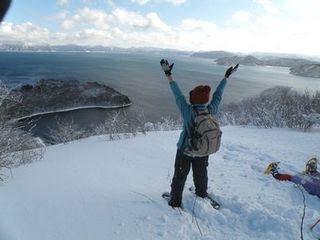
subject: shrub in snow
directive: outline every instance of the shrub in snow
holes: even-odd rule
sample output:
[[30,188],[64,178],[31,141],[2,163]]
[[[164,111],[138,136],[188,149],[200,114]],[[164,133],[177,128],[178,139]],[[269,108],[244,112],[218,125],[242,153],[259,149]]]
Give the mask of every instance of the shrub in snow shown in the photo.
[[0,125],[0,171],[4,168],[11,168],[30,163],[34,161],[40,160],[43,156],[44,150],[44,145],[39,138],[34,138],[30,132],[26,132],[7,123],[2,122]]
[[171,118],[162,118],[161,121],[154,123],[149,122],[145,122],[144,112],[140,111],[132,112],[129,115],[128,112],[123,109],[117,110],[112,111],[112,113],[108,115],[106,119],[103,123],[99,124],[95,127],[95,135],[102,135],[107,134],[110,140],[114,140],[119,139],[122,137],[134,137],[137,133],[141,132],[144,134],[148,131],[164,131],[177,130],[182,128],[182,124],[181,120],[175,120]]
[[312,113],[316,113],[320,114],[320,92],[316,92],[315,94],[311,94],[307,91],[302,94],[288,87],[275,87],[264,91],[259,95],[254,97],[245,99],[238,103],[232,103],[223,106],[219,115],[220,121],[223,124],[250,125],[267,128],[276,127],[284,128],[283,127],[302,129],[306,130],[312,127],[316,123],[305,117]]
[[134,137],[139,132],[145,133],[144,124],[145,120],[144,115],[142,111],[134,111],[136,112],[131,111],[130,114],[124,109],[119,109],[111,111],[106,117],[104,122],[97,125],[94,130],[94,135],[103,135],[107,134],[110,140],[114,140],[119,139],[122,137]]
[[[1,113],[0,122],[0,171],[6,168],[10,169],[24,164],[27,164],[40,159],[43,157],[44,149],[44,145],[39,138],[34,138],[30,131],[25,131],[20,128],[16,126],[12,123],[5,120],[5,116]],[[15,104],[20,102],[21,98],[16,95],[10,94],[10,90],[0,81],[0,106],[4,101],[11,104]],[[3,177],[0,177],[0,180],[3,180]]]
[[144,127],[145,131],[163,131],[180,130],[182,127],[182,123],[181,119],[177,120],[175,120],[169,117],[163,117],[162,116],[161,121],[154,123],[148,122],[144,124]]
[[313,96],[312,101],[311,99],[311,104],[312,108],[316,114],[317,113],[320,114],[320,91],[317,91]]
[[[12,91],[0,80],[0,107],[3,103],[8,106],[13,106],[18,104],[21,103],[22,99],[21,100],[21,95],[15,92],[14,94],[10,92]],[[6,113],[2,111],[0,112],[1,116],[1,119],[6,119],[7,115],[4,114]]]
[[66,119],[62,120],[57,118],[57,122],[55,127],[50,129],[50,139],[54,144],[59,143],[66,143],[83,138],[96,135],[108,135],[110,140],[115,140],[124,137],[128,138],[133,137],[139,132],[145,133],[144,124],[144,116],[143,112],[138,112],[130,111],[130,115],[127,110],[122,108],[110,111],[103,122],[96,125],[92,125],[86,129],[82,128],[72,120],[68,120]]
[[88,137],[88,133],[72,120],[62,120],[58,118],[56,120],[56,127],[50,129],[50,136],[51,140],[55,143],[66,143],[83,138]]

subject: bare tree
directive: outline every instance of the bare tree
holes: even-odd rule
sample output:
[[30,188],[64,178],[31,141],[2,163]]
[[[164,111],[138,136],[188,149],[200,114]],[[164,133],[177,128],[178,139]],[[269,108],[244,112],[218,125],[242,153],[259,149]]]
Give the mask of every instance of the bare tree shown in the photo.
[[[16,105],[17,105],[21,104],[22,100],[21,94],[20,93],[11,91],[0,79],[0,119],[4,121],[10,119],[10,116],[6,116],[8,115],[7,109],[8,109]],[[5,107],[2,106],[4,105]]]
[[85,130],[81,128],[78,124],[74,123],[74,120],[68,120],[64,119],[64,120],[57,118],[57,123],[55,128],[51,128],[50,131],[50,136],[54,143],[66,143],[83,138],[88,136],[88,135]]
[[30,132],[30,131],[27,132],[20,129],[12,127],[10,124],[1,124],[0,127],[0,170],[3,168],[12,168],[27,164],[39,160],[43,157],[45,146],[39,138],[34,138]]
[[136,136],[138,132],[146,133],[144,126],[145,122],[144,113],[141,111],[131,111],[130,113],[125,109],[118,109],[110,112],[107,116],[104,122],[97,125],[94,129],[94,134],[99,135],[108,134],[110,140],[114,140],[119,139],[122,137],[132,137]]
[[[39,138],[34,138],[31,133],[31,131],[24,131],[13,123],[7,120],[7,116],[3,116],[1,113],[0,122],[0,171],[6,168],[10,169],[16,167],[36,161],[42,158],[44,153],[44,145]],[[0,107],[3,102],[13,104],[17,104],[21,101],[21,97],[15,94],[11,94],[11,91],[0,80]],[[0,177],[0,181],[4,179],[4,177]]]

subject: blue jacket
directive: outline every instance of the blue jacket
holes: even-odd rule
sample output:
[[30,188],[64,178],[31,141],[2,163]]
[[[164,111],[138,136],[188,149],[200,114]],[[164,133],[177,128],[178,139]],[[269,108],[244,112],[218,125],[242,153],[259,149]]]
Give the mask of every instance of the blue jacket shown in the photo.
[[313,175],[300,174],[302,175],[296,175],[292,176],[291,181],[294,183],[302,185],[307,192],[313,195],[315,195],[319,197],[320,199],[320,174],[318,173],[317,173],[312,176]]
[[216,114],[218,111],[224,89],[227,81],[225,79],[221,80],[221,81],[213,94],[210,104],[198,104],[192,105],[187,102],[178,85],[175,81],[170,81],[170,86],[173,93],[175,97],[176,103],[181,113],[183,120],[183,129],[180,135],[179,140],[177,144],[178,149],[183,150],[187,145],[187,136],[191,136],[191,131],[192,133],[194,119],[196,115],[192,108],[194,107],[197,110],[204,110],[208,109],[212,115]]

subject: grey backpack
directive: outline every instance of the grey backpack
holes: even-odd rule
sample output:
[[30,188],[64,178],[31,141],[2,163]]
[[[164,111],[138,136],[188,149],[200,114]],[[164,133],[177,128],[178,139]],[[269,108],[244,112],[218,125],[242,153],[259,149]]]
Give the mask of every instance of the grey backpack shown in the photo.
[[215,118],[207,111],[197,111],[195,108],[194,110],[197,114],[194,120],[194,126],[193,130],[192,135],[189,139],[188,143],[189,147],[188,152],[193,156],[198,157],[207,156],[214,153],[218,151],[220,147],[222,131],[220,129],[219,124]]

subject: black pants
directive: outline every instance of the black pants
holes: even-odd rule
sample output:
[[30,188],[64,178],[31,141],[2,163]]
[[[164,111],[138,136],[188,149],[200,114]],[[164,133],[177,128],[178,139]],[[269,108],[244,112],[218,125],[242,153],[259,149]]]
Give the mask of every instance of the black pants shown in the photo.
[[201,197],[206,197],[207,195],[208,178],[207,173],[208,160],[208,156],[202,157],[192,157],[184,155],[182,151],[178,149],[176,154],[174,175],[172,180],[171,189],[171,200],[175,202],[177,205],[181,205],[182,195],[186,179],[192,165],[193,179],[197,195]]

